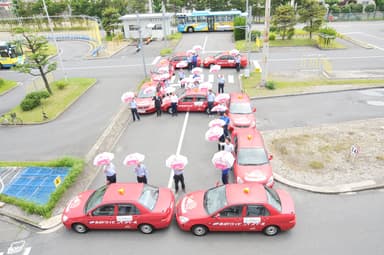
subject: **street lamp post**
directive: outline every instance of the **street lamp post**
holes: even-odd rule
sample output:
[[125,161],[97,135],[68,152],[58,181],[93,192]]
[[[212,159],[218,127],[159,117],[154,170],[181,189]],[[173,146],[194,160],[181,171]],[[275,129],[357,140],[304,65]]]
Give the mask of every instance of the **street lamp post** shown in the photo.
[[60,68],[64,74],[64,77],[66,81],[67,79],[67,75],[64,69],[63,63],[60,51],[55,35],[54,36],[53,26],[50,18],[49,15],[45,0],[43,0],[43,5],[46,15],[51,34],[52,34],[56,49],[57,49],[58,53],[58,59]]
[[270,12],[271,0],[266,0],[265,7],[265,28],[264,33],[263,52],[263,57],[262,61],[263,65],[262,75],[261,82],[261,86],[264,87],[266,86],[268,73],[268,68],[269,48],[269,37],[270,17]]
[[139,35],[139,42],[138,46],[140,47],[140,51],[141,53],[143,66],[144,70],[144,75],[146,79],[147,77],[147,73],[145,59],[142,39],[142,32],[141,28],[139,15],[138,12],[136,12],[137,22],[138,31]]

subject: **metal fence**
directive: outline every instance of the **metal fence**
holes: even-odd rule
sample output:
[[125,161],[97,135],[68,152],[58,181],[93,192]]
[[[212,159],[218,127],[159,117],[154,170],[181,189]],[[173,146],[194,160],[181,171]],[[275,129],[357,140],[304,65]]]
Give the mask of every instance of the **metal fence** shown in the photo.
[[384,20],[384,12],[382,11],[375,11],[375,12],[355,13],[331,13],[326,16],[327,20],[332,22],[333,21],[363,21],[380,20]]

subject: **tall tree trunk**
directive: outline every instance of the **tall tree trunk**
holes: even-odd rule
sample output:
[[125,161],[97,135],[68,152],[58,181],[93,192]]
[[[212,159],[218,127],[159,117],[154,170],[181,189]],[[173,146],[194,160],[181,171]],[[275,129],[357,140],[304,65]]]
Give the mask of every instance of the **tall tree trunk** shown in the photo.
[[43,70],[42,67],[39,67],[39,70],[42,78],[44,82],[46,88],[49,93],[50,94],[52,95],[53,93],[48,82],[46,75]]

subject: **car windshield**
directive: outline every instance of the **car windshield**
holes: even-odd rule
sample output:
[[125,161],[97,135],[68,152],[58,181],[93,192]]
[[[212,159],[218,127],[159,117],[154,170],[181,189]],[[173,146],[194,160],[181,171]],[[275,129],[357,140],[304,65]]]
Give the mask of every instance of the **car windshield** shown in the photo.
[[272,206],[277,210],[280,212],[282,211],[281,201],[279,196],[276,191],[272,189],[267,187],[268,186],[264,186],[264,187],[266,191],[267,199],[268,203]]
[[204,199],[204,207],[207,213],[207,214],[211,214],[217,211],[227,205],[226,191],[226,187],[227,186],[224,185],[210,189],[209,190],[205,192]]
[[169,72],[169,67],[167,66],[163,66],[165,65],[161,66],[155,67],[150,71],[154,74],[164,74]]
[[268,163],[268,157],[266,152],[264,148],[260,147],[258,148],[240,148],[237,155],[238,164],[241,165],[263,165],[267,163]]
[[145,207],[152,211],[155,207],[156,204],[158,200],[159,194],[159,188],[149,185],[145,184],[143,188],[143,190],[139,198],[138,202],[144,206]]
[[106,191],[107,187],[108,186],[104,186],[94,191],[94,192],[89,198],[85,206],[85,210],[86,214],[88,212],[99,205],[103,199],[103,197]]
[[252,113],[252,109],[250,104],[248,103],[231,103],[230,106],[230,110],[229,108],[230,113],[235,114],[248,114]]
[[157,91],[145,91],[145,89],[143,89],[139,91],[138,98],[153,98],[155,96],[156,92]]

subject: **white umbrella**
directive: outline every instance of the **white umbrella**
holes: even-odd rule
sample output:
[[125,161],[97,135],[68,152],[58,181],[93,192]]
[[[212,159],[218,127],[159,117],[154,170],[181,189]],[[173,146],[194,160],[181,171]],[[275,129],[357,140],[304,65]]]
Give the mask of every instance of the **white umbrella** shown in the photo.
[[136,165],[140,162],[144,161],[145,157],[145,155],[138,153],[131,153],[133,154],[128,154],[125,158],[123,162],[123,164],[128,166],[131,165]]
[[130,101],[135,97],[135,93],[133,92],[127,92],[125,93],[121,96],[121,98],[122,102],[126,103]]
[[188,62],[186,61],[181,61],[176,64],[176,68],[186,68],[188,66]]
[[209,82],[202,82],[204,83],[200,83],[199,86],[200,89],[209,89],[207,90],[212,89],[212,84]]
[[210,121],[208,125],[211,128],[216,126],[217,127],[222,127],[227,123],[222,119],[214,119]]
[[194,74],[201,74],[203,71],[203,69],[199,67],[196,67],[194,68],[190,71]]
[[227,109],[228,108],[224,105],[220,104],[215,106],[210,110],[213,112],[225,112]]
[[240,53],[239,50],[235,49],[232,49],[230,52],[231,55],[238,55]]
[[176,88],[175,90],[175,87],[168,87],[164,89],[165,93],[169,94],[175,92]]
[[187,55],[191,55],[195,53],[196,53],[196,51],[192,49],[188,50],[187,50],[186,54],[187,52]]
[[212,159],[212,162],[216,168],[223,170],[228,168],[232,167],[235,160],[234,156],[230,152],[226,151],[220,151],[215,153]]
[[208,141],[218,141],[220,137],[224,134],[224,131],[222,127],[217,126],[213,126],[206,131],[205,135],[205,139]]
[[195,51],[199,51],[202,50],[202,46],[200,45],[195,45],[191,48]]
[[185,78],[180,81],[182,84],[189,83],[193,83],[194,81],[194,79],[189,77],[187,77]]
[[219,65],[212,65],[210,68],[209,72],[212,73],[219,72],[217,71],[221,70],[221,66]]
[[227,93],[220,93],[222,94],[217,94],[215,98],[215,102],[221,103],[225,103],[230,99],[230,95]]
[[170,156],[166,159],[166,166],[172,169],[179,170],[183,170],[188,163],[188,161],[187,157],[180,155],[174,155],[174,154]]
[[98,154],[94,159],[93,164],[96,166],[106,165],[110,163],[113,159],[114,158],[114,154],[109,152],[105,152]]

